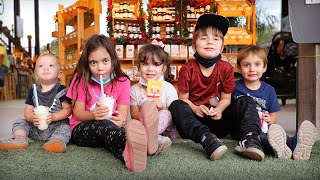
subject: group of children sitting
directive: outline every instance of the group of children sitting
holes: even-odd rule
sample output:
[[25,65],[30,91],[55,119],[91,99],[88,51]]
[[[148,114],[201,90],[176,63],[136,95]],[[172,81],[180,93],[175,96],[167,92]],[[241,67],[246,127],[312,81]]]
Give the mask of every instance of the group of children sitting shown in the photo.
[[[221,60],[221,54],[224,48],[224,38],[229,26],[228,18],[214,14],[203,14],[197,21],[192,42],[195,60],[188,62],[182,66],[179,72],[178,93],[170,82],[172,79],[169,56],[159,45],[147,44],[140,49],[137,59],[137,63],[141,76],[140,81],[132,86],[127,75],[121,70],[119,60],[110,39],[102,35],[94,35],[86,42],[68,89],[59,83],[61,71],[58,59],[53,54],[43,54],[37,60],[34,73],[38,84],[36,91],[38,98],[34,95],[34,91],[30,90],[26,102],[23,119],[19,119],[12,125],[13,137],[0,142],[0,149],[4,150],[13,149],[24,149],[28,147],[28,138],[47,141],[43,147],[44,151],[60,153],[65,152],[67,143],[71,140],[76,145],[86,147],[104,147],[117,158],[123,161],[129,170],[135,172],[143,172],[147,165],[147,155],[159,154],[167,150],[176,138],[185,138],[201,144],[210,160],[220,159],[228,149],[220,139],[228,135],[238,142],[235,151],[247,158],[260,161],[264,159],[266,153],[285,159],[297,159],[306,160],[310,158],[312,146],[316,140],[316,127],[309,121],[303,121],[296,136],[288,138],[283,128],[277,124],[277,113],[280,108],[274,88],[260,80],[267,67],[267,58],[264,50],[256,46],[248,46],[240,50],[237,60],[238,70],[243,79],[235,81],[233,67],[227,62]],[[36,102],[36,98],[40,105],[49,107],[50,112],[47,118],[48,128],[44,130],[38,130],[39,119],[33,112]],[[150,97],[147,93],[147,85],[151,80],[162,81],[162,87],[159,97]],[[99,100],[104,94],[114,99],[113,109],[106,106]]]

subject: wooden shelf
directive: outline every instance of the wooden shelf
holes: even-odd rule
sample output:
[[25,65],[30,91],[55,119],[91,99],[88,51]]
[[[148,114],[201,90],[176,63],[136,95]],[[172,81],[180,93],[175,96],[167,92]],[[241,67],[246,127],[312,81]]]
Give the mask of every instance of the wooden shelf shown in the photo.
[[69,34],[64,36],[63,36],[59,38],[61,42],[62,42],[65,47],[66,47],[77,44],[78,40],[77,38],[77,34]]
[[197,21],[197,19],[188,19],[186,20],[190,23],[196,23]]
[[173,23],[176,21],[174,20],[155,20],[152,22],[157,23]]
[[70,7],[68,8],[66,8],[63,10],[58,11],[61,13],[62,17],[64,20],[66,24],[71,26],[75,25],[78,13],[79,10],[85,11],[89,9],[88,8]]
[[73,66],[77,64],[77,59],[75,58],[67,60],[66,60],[65,64],[62,66]]
[[227,45],[231,44],[232,45],[243,45],[256,44],[252,41],[255,39],[253,36],[252,32],[248,31],[247,28],[234,27],[230,27],[227,33],[224,38],[224,43]]
[[52,37],[58,37],[58,31],[53,31],[52,33]]
[[96,27],[94,26],[90,26],[84,30],[84,39],[87,39],[93,35],[96,34]]
[[120,61],[135,61],[135,59],[133,58],[119,58]]
[[250,2],[246,0],[238,1],[226,1],[218,0],[217,2],[216,0],[217,12],[220,16],[221,15],[228,17],[246,17],[246,23],[245,27],[241,28],[242,27],[229,27],[228,31],[225,37],[224,42],[226,45],[245,45],[256,44],[256,12],[255,5],[251,4]]
[[128,23],[132,22],[130,23],[136,23],[139,21],[135,18],[114,18],[114,21],[128,22]]
[[247,34],[249,35],[234,35],[225,37],[224,42],[225,45],[247,45],[254,44],[253,41],[253,35],[251,34]]
[[[243,46],[243,45],[256,44],[256,10],[255,5],[248,0],[216,0],[211,2],[210,6],[215,8],[217,10],[217,14],[222,15],[228,17],[242,17],[246,20],[245,24],[241,24],[245,27],[229,27],[228,31],[224,39],[224,44],[228,46],[232,47],[231,52],[237,52],[239,48]],[[120,61],[122,67],[125,67],[125,72],[129,74],[132,80],[131,81],[135,83],[139,81],[134,78],[136,71],[135,58],[121,58]],[[179,57],[178,53],[176,53],[176,57],[170,57],[171,63],[173,71],[173,75],[174,73],[177,78],[178,74],[178,69],[184,64],[195,59],[192,55],[190,58],[184,57]],[[156,14],[158,12],[150,12],[151,19],[153,24],[157,23],[160,27],[160,39],[165,38],[166,36],[166,24],[170,25],[175,24],[175,20],[153,20],[153,14]],[[231,64],[235,73],[238,73],[236,62],[238,54],[236,53],[222,53],[223,59]],[[116,22],[124,22],[128,29],[128,24],[135,21],[135,19],[119,18],[115,18],[111,21]],[[189,20],[185,14],[180,18],[185,18],[187,22],[193,26],[197,23],[197,18],[191,19],[190,17]],[[172,84],[177,88],[177,79],[173,79]],[[179,28],[175,27],[175,31],[176,30],[180,31],[180,36],[183,31],[182,27]],[[157,7],[153,7],[150,11],[158,9]],[[112,1],[115,2],[123,2],[122,0]],[[125,46],[123,56],[126,57],[125,52]],[[137,47],[135,47],[135,53],[137,53]],[[133,0],[132,4],[138,2]],[[192,39],[186,37],[182,37],[190,40]],[[183,49],[183,55],[185,54]],[[189,55],[188,51],[186,55]],[[234,44],[235,48],[233,48]]]
[[[63,69],[62,70],[63,75],[61,79],[62,84],[68,85],[71,77],[70,77],[76,67],[77,62],[80,57],[80,51],[82,50],[83,44],[88,38],[94,34],[98,34],[100,29],[100,21],[99,17],[102,9],[101,2],[100,0],[78,0],[70,6],[66,7],[62,5],[58,5],[59,9],[54,17],[54,20],[57,21],[59,31],[52,32],[52,36],[58,38],[59,56],[59,60]],[[67,34],[66,31],[66,26],[73,26],[74,31]],[[73,54],[67,54],[67,52],[71,52]]]
[[171,58],[170,56],[170,60],[173,61],[187,61],[195,58],[190,58],[184,57],[186,58],[182,57],[178,58],[180,57],[173,57]]
[[138,0],[124,0],[126,1],[122,0],[113,0],[114,3],[118,3],[125,2],[132,4],[134,4],[138,3]]
[[247,16],[252,16],[254,7],[252,4],[246,1],[237,2],[233,1],[221,1],[216,3],[217,5],[217,13],[220,15],[228,17],[232,17]]

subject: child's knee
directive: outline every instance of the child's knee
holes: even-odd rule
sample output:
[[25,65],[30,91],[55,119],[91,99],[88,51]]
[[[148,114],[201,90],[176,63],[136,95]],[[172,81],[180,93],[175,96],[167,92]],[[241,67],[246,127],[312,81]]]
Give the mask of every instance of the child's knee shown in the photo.
[[159,118],[162,118],[168,121],[171,121],[172,120],[172,116],[169,110],[160,110],[159,113]]
[[30,129],[28,124],[26,120],[24,119],[17,119],[13,125],[12,126],[12,132],[14,133],[18,132],[20,134],[23,132],[25,132],[27,137],[29,133],[29,131]]
[[160,110],[159,113],[159,120],[158,133],[160,134],[164,132],[167,127],[169,127],[172,123],[172,117],[170,111],[166,110]]

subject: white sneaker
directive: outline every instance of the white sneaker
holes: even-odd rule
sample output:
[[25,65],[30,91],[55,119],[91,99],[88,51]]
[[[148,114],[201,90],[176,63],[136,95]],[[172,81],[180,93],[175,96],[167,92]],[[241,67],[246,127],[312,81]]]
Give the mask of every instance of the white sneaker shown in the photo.
[[291,159],[292,155],[292,153],[291,149],[287,146],[286,142],[287,138],[285,130],[279,125],[277,124],[274,124],[270,125],[267,135],[268,135],[268,140],[275,153],[278,158],[283,159]]
[[156,155],[158,155],[164,152],[171,146],[172,142],[173,141],[169,140],[171,139],[165,136],[158,135],[158,148],[155,154]]
[[302,122],[299,128],[297,136],[297,145],[294,150],[293,154],[293,158],[296,160],[307,160],[310,158],[312,147],[314,144],[316,140],[317,136],[316,128],[310,121],[306,120]]

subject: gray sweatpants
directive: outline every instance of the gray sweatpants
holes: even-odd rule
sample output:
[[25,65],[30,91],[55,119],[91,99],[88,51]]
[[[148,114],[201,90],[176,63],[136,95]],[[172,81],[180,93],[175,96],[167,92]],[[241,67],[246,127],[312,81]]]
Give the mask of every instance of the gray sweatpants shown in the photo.
[[54,122],[50,123],[47,129],[45,130],[40,130],[30,122],[28,122],[24,119],[17,119],[15,123],[13,124],[12,129],[13,132],[17,130],[24,130],[29,138],[33,140],[42,140],[46,141],[52,139],[57,139],[61,140],[67,144],[69,141],[71,137],[71,132],[69,124],[69,120],[66,120]]

